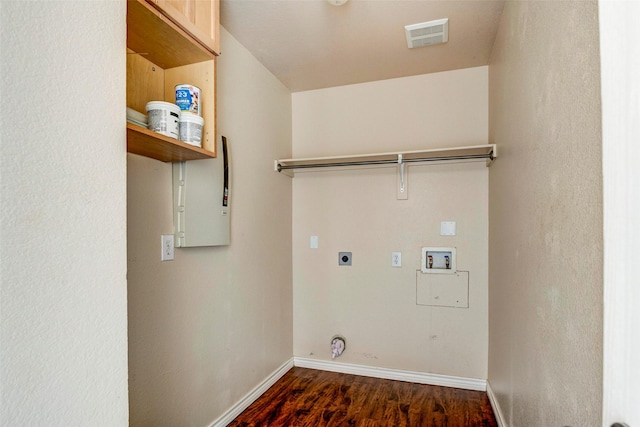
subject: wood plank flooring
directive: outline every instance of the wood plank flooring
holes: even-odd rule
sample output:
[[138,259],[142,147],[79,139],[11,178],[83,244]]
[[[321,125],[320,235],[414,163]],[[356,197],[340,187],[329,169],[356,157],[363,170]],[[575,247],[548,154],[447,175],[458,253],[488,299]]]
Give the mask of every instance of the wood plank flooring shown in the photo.
[[412,427],[417,426],[448,427],[498,427],[486,393],[482,392],[358,376],[294,367],[229,425],[229,427],[253,427],[262,426],[313,427],[345,426],[364,427]]

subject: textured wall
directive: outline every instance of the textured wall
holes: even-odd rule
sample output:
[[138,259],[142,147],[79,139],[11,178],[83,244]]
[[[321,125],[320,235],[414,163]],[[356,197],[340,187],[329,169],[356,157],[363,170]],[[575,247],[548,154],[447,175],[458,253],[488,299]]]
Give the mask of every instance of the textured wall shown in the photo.
[[127,424],[126,249],[126,179],[124,116],[125,94],[125,3],[109,1],[75,2],[37,2],[1,1],[0,6],[1,56],[1,171],[1,330],[0,373],[2,426],[123,426]]
[[602,350],[602,298],[603,286],[601,136],[597,2],[529,2],[513,1],[506,4],[490,65],[490,139],[498,144],[500,156],[490,173],[489,379],[507,423],[511,426],[595,426],[601,424]]
[[[487,378],[488,170],[484,163],[412,165],[408,167],[408,200],[396,200],[396,167],[295,173],[293,180],[294,355],[301,357],[330,361],[329,341],[334,334],[339,333],[347,337],[347,350],[338,361],[370,366],[483,379]],[[488,143],[488,68],[480,67],[470,69],[305,92],[293,93],[293,118],[294,152],[299,157],[412,150]],[[422,246],[454,246],[458,248],[458,269],[469,271],[469,309],[416,305],[416,272],[420,267]],[[457,220],[458,233],[455,237],[440,236],[440,221]],[[353,251],[353,266],[338,267],[338,251]],[[392,251],[402,251],[402,268],[391,268]],[[319,249],[309,249],[310,235],[318,235]]]
[[222,54],[217,61],[218,132],[228,138],[231,162],[231,245],[226,247],[176,249],[174,261],[160,262],[160,235],[173,233],[171,196],[171,165],[133,155],[128,156],[128,215],[130,386],[131,425],[173,426],[180,425],[204,426],[211,423],[292,356],[291,219],[291,179],[273,172],[273,159],[291,156],[291,94],[240,45],[223,28],[221,42]]

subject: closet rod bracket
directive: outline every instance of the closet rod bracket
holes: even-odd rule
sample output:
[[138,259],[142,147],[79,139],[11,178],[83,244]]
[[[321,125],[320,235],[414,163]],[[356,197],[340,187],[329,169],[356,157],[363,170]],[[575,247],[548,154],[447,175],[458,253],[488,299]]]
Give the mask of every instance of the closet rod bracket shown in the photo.
[[397,156],[398,172],[398,177],[397,200],[404,200],[408,199],[407,185],[407,181],[406,164],[404,161],[403,154],[398,152]]

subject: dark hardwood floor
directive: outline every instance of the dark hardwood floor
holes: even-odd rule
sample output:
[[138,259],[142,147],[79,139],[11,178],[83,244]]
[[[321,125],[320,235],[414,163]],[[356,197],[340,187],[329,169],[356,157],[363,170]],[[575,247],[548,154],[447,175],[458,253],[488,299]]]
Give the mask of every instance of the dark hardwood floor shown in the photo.
[[229,427],[273,426],[317,427],[326,426],[381,427],[440,426],[447,427],[498,426],[486,393],[453,388],[425,385],[294,367],[229,425]]

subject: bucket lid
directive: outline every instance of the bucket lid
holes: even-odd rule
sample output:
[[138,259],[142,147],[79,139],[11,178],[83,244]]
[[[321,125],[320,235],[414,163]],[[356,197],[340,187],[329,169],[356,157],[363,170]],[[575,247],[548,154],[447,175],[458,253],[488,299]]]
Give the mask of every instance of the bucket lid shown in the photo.
[[174,112],[179,113],[180,109],[176,104],[168,102],[162,101],[151,101],[147,103],[145,107],[147,112],[151,110],[162,109],[168,109]]
[[188,122],[192,122],[198,124],[202,126],[204,124],[204,120],[201,116],[191,113],[187,111],[181,111],[180,116],[180,121]]
[[185,83],[183,84],[179,84],[175,86],[175,87],[176,90],[181,89],[190,88],[197,89],[199,92],[200,90],[201,89],[197,86],[191,84]]

